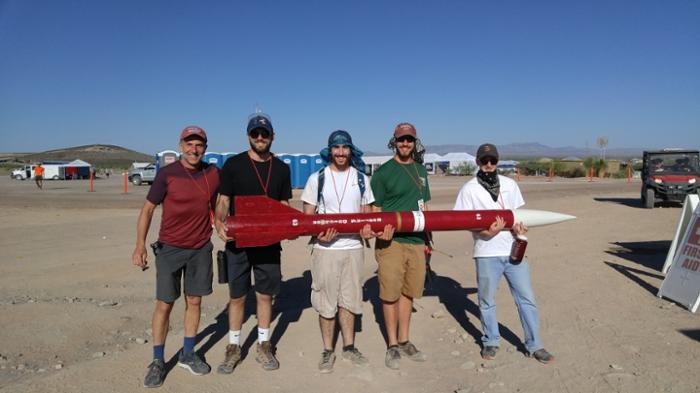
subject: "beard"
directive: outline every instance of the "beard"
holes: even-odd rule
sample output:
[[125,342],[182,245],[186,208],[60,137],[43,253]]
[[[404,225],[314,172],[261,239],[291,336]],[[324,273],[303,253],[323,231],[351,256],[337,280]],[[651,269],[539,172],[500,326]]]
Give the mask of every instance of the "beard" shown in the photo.
[[260,147],[255,143],[251,141],[249,141],[251,149],[257,154],[260,155],[265,155],[269,153],[270,151],[271,145],[271,141],[263,146],[264,147]]

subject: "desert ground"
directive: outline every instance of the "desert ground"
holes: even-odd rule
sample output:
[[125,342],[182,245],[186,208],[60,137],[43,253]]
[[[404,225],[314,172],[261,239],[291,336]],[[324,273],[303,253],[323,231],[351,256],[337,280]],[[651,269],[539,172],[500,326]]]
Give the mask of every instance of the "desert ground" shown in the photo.
[[[681,213],[680,205],[643,210],[639,202],[639,180],[522,178],[520,183],[528,208],[549,210],[578,216],[576,220],[530,230],[527,252],[541,315],[541,335],[547,348],[557,359],[547,366],[524,356],[520,323],[505,281],[498,290],[498,312],[503,339],[501,350],[493,362],[480,359],[480,336],[471,235],[465,231],[436,233],[432,267],[438,275],[422,299],[416,299],[411,331],[412,341],[430,357],[424,364],[403,360],[398,372],[384,367],[385,350],[373,252],[366,249],[364,313],[357,325],[356,345],[370,360],[370,367],[358,368],[338,358],[333,374],[319,374],[317,364],[322,349],[316,314],[310,306],[309,250],[305,238],[283,242],[283,288],[274,305],[273,340],[281,366],[277,371],[264,371],[254,360],[255,325],[254,304],[250,301],[244,329],[246,357],[231,375],[195,376],[176,366],[176,354],[182,343],[183,301],[176,302],[165,352],[169,371],[161,392],[303,392],[307,393],[372,392],[700,392],[700,318],[675,302],[655,296],[664,278],[660,273]],[[88,181],[46,181],[42,191],[31,182],[0,178],[0,320],[0,392],[131,392],[145,390],[141,385],[151,356],[150,320],[154,301],[155,268],[142,271],[131,264],[137,216],[149,186],[123,188],[122,176],[96,180],[91,193]],[[223,358],[227,328],[226,316],[227,286],[215,283],[213,295],[205,297],[197,349],[214,369]],[[451,209],[460,185],[469,178],[431,176],[432,199],[430,209]],[[148,239],[156,241],[159,209]],[[298,189],[292,206],[301,207]],[[214,237],[215,250],[224,245]]]

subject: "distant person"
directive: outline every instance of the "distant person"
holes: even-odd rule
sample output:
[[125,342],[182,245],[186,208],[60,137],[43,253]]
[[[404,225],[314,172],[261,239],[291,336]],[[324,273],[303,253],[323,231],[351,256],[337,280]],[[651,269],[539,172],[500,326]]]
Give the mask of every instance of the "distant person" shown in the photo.
[[[320,233],[312,239],[313,246],[311,262],[312,285],[311,290],[311,303],[318,314],[323,346],[323,351],[318,366],[320,373],[332,372],[336,357],[334,337],[336,330],[336,319],[339,325],[343,343],[342,357],[358,366],[368,365],[368,359],[355,347],[355,315],[362,314],[362,273],[364,261],[364,240],[374,236],[368,223],[356,234],[340,234],[333,228]],[[320,155],[328,165],[321,170],[310,175],[301,196],[304,214],[354,213],[369,213],[374,199],[367,177],[364,173],[365,164],[362,159],[362,151],[355,146],[349,133],[343,130],[336,130],[329,135],[327,147],[321,150]]]
[[651,172],[663,172],[664,170],[663,160],[661,159],[653,159],[651,163]]
[[164,348],[170,324],[169,319],[175,301],[180,297],[183,279],[185,292],[184,343],[177,364],[198,376],[210,373],[210,366],[204,362],[194,350],[195,342],[200,320],[201,297],[211,294],[213,277],[212,256],[213,245],[211,241],[213,213],[219,181],[218,168],[202,161],[207,145],[207,136],[204,130],[196,126],[188,126],[181,132],[179,145],[181,156],[179,162],[161,168],[156,175],[138,218],[136,245],[132,255],[133,264],[143,269],[147,267],[146,237],[157,205],[163,205],[158,241],[151,246],[155,255],[156,275],[156,304],[152,320],[153,358],[144,381],[144,387],[158,387],[162,385],[165,375]]
[[[428,357],[410,341],[410,321],[413,308],[413,300],[422,297],[426,273],[426,260],[425,247],[429,241],[427,233],[394,233],[395,227],[388,225],[377,238],[375,244],[375,255],[378,265],[379,296],[381,300],[387,338],[387,349],[385,357],[385,365],[392,369],[399,369],[401,356],[416,361],[425,361]],[[425,150],[417,136],[415,127],[409,123],[400,123],[396,127],[388,145],[395,152],[394,157],[377,169],[371,179],[371,185],[375,198],[375,205],[373,211],[393,212],[427,210],[427,202],[431,199],[426,168],[421,164]]]
[[691,172],[692,168],[690,164],[690,161],[688,157],[683,157],[676,160],[676,165],[675,163],[674,170],[677,172]]
[[[539,335],[539,314],[531,282],[527,257],[520,262],[510,260],[511,248],[516,235],[524,235],[528,228],[521,222],[515,223],[510,231],[504,231],[505,221],[499,215],[488,229],[471,231],[474,242],[473,255],[476,265],[478,301],[483,333],[481,355],[483,359],[490,360],[494,359],[500,347],[500,335],[495,302],[496,293],[501,277],[505,277],[517,307],[524,334],[524,343],[528,355],[543,363],[550,363],[554,358],[544,347]],[[496,146],[488,143],[480,145],[476,154],[476,163],[479,169],[475,177],[463,185],[456,199],[454,210],[490,210],[517,209],[525,204],[517,182],[507,177],[499,175],[496,170],[499,156]]]
[[41,163],[38,163],[35,168],[35,182],[37,186],[39,189],[43,189],[43,179],[45,170]]
[[235,196],[248,195],[264,195],[288,206],[288,200],[292,198],[291,179],[289,166],[271,153],[270,149],[275,136],[270,118],[257,112],[249,120],[247,128],[247,136],[250,148],[246,151],[227,159],[221,171],[221,185],[216,206],[216,229],[219,237],[226,242],[225,252],[228,269],[228,283],[230,299],[228,304],[229,342],[225,351],[224,361],[218,366],[217,372],[223,374],[231,374],[241,358],[240,336],[244,317],[246,297],[251,288],[251,274],[255,281],[254,287],[256,296],[258,329],[257,333],[256,360],[266,370],[275,370],[280,367],[272,346],[270,330],[273,297],[279,293],[281,285],[281,246],[279,242],[268,246],[241,248],[236,245],[235,239],[228,236],[226,228],[226,217],[235,214],[235,207],[232,201]]

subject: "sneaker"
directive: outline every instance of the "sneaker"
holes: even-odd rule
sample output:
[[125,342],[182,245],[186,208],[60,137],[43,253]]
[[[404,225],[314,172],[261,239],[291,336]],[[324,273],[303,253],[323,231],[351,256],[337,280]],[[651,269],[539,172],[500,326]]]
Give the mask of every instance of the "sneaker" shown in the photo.
[[400,361],[401,355],[398,346],[390,346],[387,350],[385,357],[385,365],[389,368],[394,370],[398,370],[400,365]]
[[256,361],[262,364],[263,369],[268,370],[275,370],[279,368],[279,361],[275,358],[270,341],[265,341],[256,345]]
[[359,366],[365,366],[369,364],[368,360],[357,348],[353,347],[352,349],[344,350],[343,349],[342,356],[343,359],[351,361],[354,365]]
[[481,351],[480,353],[482,358],[486,360],[494,360],[499,349],[499,347],[495,346],[484,346]]
[[209,373],[211,369],[209,365],[202,361],[200,357],[193,351],[186,355],[180,355],[178,362],[179,366],[188,370],[195,375],[204,375]]
[[165,365],[163,361],[158,359],[154,359],[148,367],[148,371],[146,377],[145,377],[143,386],[147,388],[153,388],[160,387],[163,383],[165,375]]
[[323,350],[321,360],[319,361],[318,368],[321,373],[332,373],[334,364],[336,357],[334,352],[330,350]]
[[402,356],[404,356],[414,361],[422,362],[427,359],[427,355],[417,349],[414,344],[409,341],[406,342],[397,346]]
[[241,349],[239,345],[235,344],[229,344],[226,348],[224,361],[219,365],[217,369],[217,373],[222,374],[231,374],[236,366],[241,360]]
[[528,353],[528,356],[533,358],[537,360],[542,363],[546,364],[549,363],[554,360],[554,356],[547,351],[546,349],[542,348],[538,350],[537,350],[532,353]]

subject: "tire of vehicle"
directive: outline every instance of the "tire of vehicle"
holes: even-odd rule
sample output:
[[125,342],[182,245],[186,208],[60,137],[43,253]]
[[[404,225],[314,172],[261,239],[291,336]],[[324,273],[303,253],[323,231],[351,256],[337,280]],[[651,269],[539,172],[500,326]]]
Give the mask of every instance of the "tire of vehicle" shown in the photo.
[[653,189],[649,188],[648,187],[645,191],[645,195],[644,202],[645,208],[652,209],[654,208],[655,202],[655,194]]
[[16,180],[26,180],[20,175],[15,175],[13,178]]
[[54,175],[52,178],[52,180],[58,180],[59,178],[59,176],[58,175]]
[[132,184],[138,186],[142,184],[142,179],[140,175],[134,175],[131,180]]

